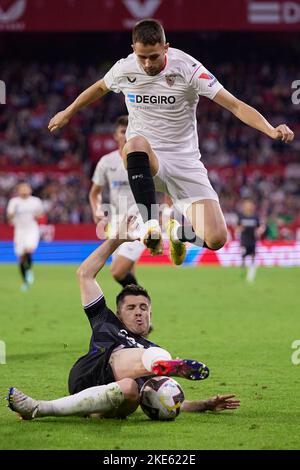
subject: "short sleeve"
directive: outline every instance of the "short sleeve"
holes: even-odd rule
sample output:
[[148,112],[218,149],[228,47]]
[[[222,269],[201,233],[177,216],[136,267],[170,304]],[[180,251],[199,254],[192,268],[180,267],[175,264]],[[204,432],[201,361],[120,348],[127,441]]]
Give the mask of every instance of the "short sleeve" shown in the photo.
[[15,210],[15,205],[16,199],[14,198],[12,199],[10,199],[9,203],[8,201],[7,210],[7,215],[13,215]]
[[41,200],[42,199],[37,198],[36,210],[35,213],[36,217],[40,217],[44,212],[44,208],[43,203]]
[[120,69],[121,63],[123,59],[122,59],[117,62],[114,65],[106,74],[103,78],[104,81],[107,87],[107,88],[116,93],[120,93],[121,89],[119,87]]
[[106,171],[105,162],[105,158],[101,158],[96,167],[92,178],[93,183],[94,183],[98,186],[99,186],[103,187],[107,182]]
[[90,320],[100,316],[106,317],[108,313],[108,312],[113,313],[108,308],[103,294],[101,294],[98,298],[91,302],[87,305],[83,306],[85,312],[87,316]]
[[189,83],[192,88],[198,93],[198,95],[204,96],[210,99],[214,98],[218,91],[220,91],[223,87],[214,75],[209,72],[202,64],[198,63],[190,79]]

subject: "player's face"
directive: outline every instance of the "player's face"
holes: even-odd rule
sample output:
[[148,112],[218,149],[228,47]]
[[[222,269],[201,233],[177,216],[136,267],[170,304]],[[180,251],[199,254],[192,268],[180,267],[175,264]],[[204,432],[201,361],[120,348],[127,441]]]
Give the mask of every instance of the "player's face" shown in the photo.
[[28,184],[24,183],[25,184],[20,184],[18,188],[18,193],[19,197],[26,198],[30,196],[32,192],[31,189],[31,188]]
[[253,202],[251,201],[245,201],[243,205],[243,211],[246,215],[250,215],[250,216],[254,214],[255,210],[255,206]]
[[118,317],[131,332],[137,334],[142,335],[146,335],[149,331],[151,312],[151,307],[150,303],[148,299],[142,295],[137,296],[131,295],[127,295],[123,300],[120,306],[118,313]]
[[165,56],[168,50],[169,44],[163,44],[157,43],[154,45],[144,45],[143,43],[137,42],[132,46],[135,53],[137,57],[138,61],[144,70],[147,75],[154,76],[161,72],[165,65]]
[[119,126],[118,126],[114,134],[114,138],[116,141],[120,149],[124,149],[123,148],[126,142],[125,134],[126,132],[126,126],[121,125]]

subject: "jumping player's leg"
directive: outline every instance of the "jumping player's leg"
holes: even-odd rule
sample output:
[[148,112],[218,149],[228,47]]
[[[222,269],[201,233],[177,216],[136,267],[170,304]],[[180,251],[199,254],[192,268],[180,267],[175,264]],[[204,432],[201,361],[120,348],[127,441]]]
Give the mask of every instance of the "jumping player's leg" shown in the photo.
[[190,226],[182,226],[176,221],[171,219],[167,232],[170,238],[171,258],[175,264],[181,264],[184,258],[184,249],[183,245],[186,241],[214,250],[221,248],[226,241],[227,235],[226,224],[219,203],[218,195],[213,188],[208,178],[207,171],[199,159],[199,155],[191,155],[191,159],[178,159],[170,164],[164,163],[164,177],[167,182],[167,188],[175,206],[190,222]]
[[138,283],[134,271],[135,262],[126,257],[121,255],[117,255],[113,260],[111,264],[110,269],[112,275],[116,281],[124,287],[129,284],[133,284],[137,285]]
[[218,250],[226,243],[227,237],[227,229],[225,219],[221,209],[220,205],[217,201],[210,199],[204,199],[192,203],[187,210],[187,216],[193,227],[196,236],[205,243],[202,245],[212,250]]
[[167,226],[167,231],[170,241],[170,256],[174,264],[180,265],[184,261],[186,252],[185,242],[189,242],[201,247],[205,247],[211,250],[218,250],[225,244],[227,237],[227,230],[225,220],[219,204],[217,201],[210,199],[204,199],[192,203],[184,212],[186,216],[192,225],[181,225],[174,219],[170,219]]
[[145,244],[150,250],[152,254],[158,254],[162,252],[162,240],[158,220],[158,209],[156,201],[155,187],[153,178],[157,173],[159,169],[159,165],[158,160],[149,143],[143,136],[137,136],[128,140],[123,149],[123,156],[124,164],[128,172],[129,183],[136,202],[139,207],[145,226],[145,235],[143,240]]

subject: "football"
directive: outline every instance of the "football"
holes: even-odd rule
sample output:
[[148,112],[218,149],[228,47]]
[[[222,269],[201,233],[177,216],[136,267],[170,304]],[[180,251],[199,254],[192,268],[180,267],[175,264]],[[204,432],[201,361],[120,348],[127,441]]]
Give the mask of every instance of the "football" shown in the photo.
[[174,420],[179,415],[181,406],[184,400],[184,393],[181,387],[174,379],[168,377],[161,376],[157,377],[154,377],[145,382],[141,390],[141,400],[140,405],[145,414],[153,420]]

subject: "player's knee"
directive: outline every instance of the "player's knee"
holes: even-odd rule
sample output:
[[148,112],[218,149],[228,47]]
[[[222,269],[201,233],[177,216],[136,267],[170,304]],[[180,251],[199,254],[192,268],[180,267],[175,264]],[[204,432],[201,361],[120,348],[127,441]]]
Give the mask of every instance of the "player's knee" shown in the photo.
[[125,145],[124,150],[125,155],[128,155],[129,153],[136,152],[141,152],[141,151],[145,152],[149,152],[150,148],[149,141],[148,143],[147,139],[141,136],[136,136],[130,139],[129,139]]
[[205,240],[207,246],[212,250],[218,250],[224,246],[227,240],[227,230],[225,229],[221,229],[215,232]]
[[127,272],[124,272],[119,268],[116,266],[111,265],[110,267],[110,271],[113,277],[116,281],[120,281],[125,277],[126,273]]
[[134,380],[130,378],[121,379],[118,383],[123,393],[125,401],[135,402],[139,400],[139,393],[138,386],[135,380]]

